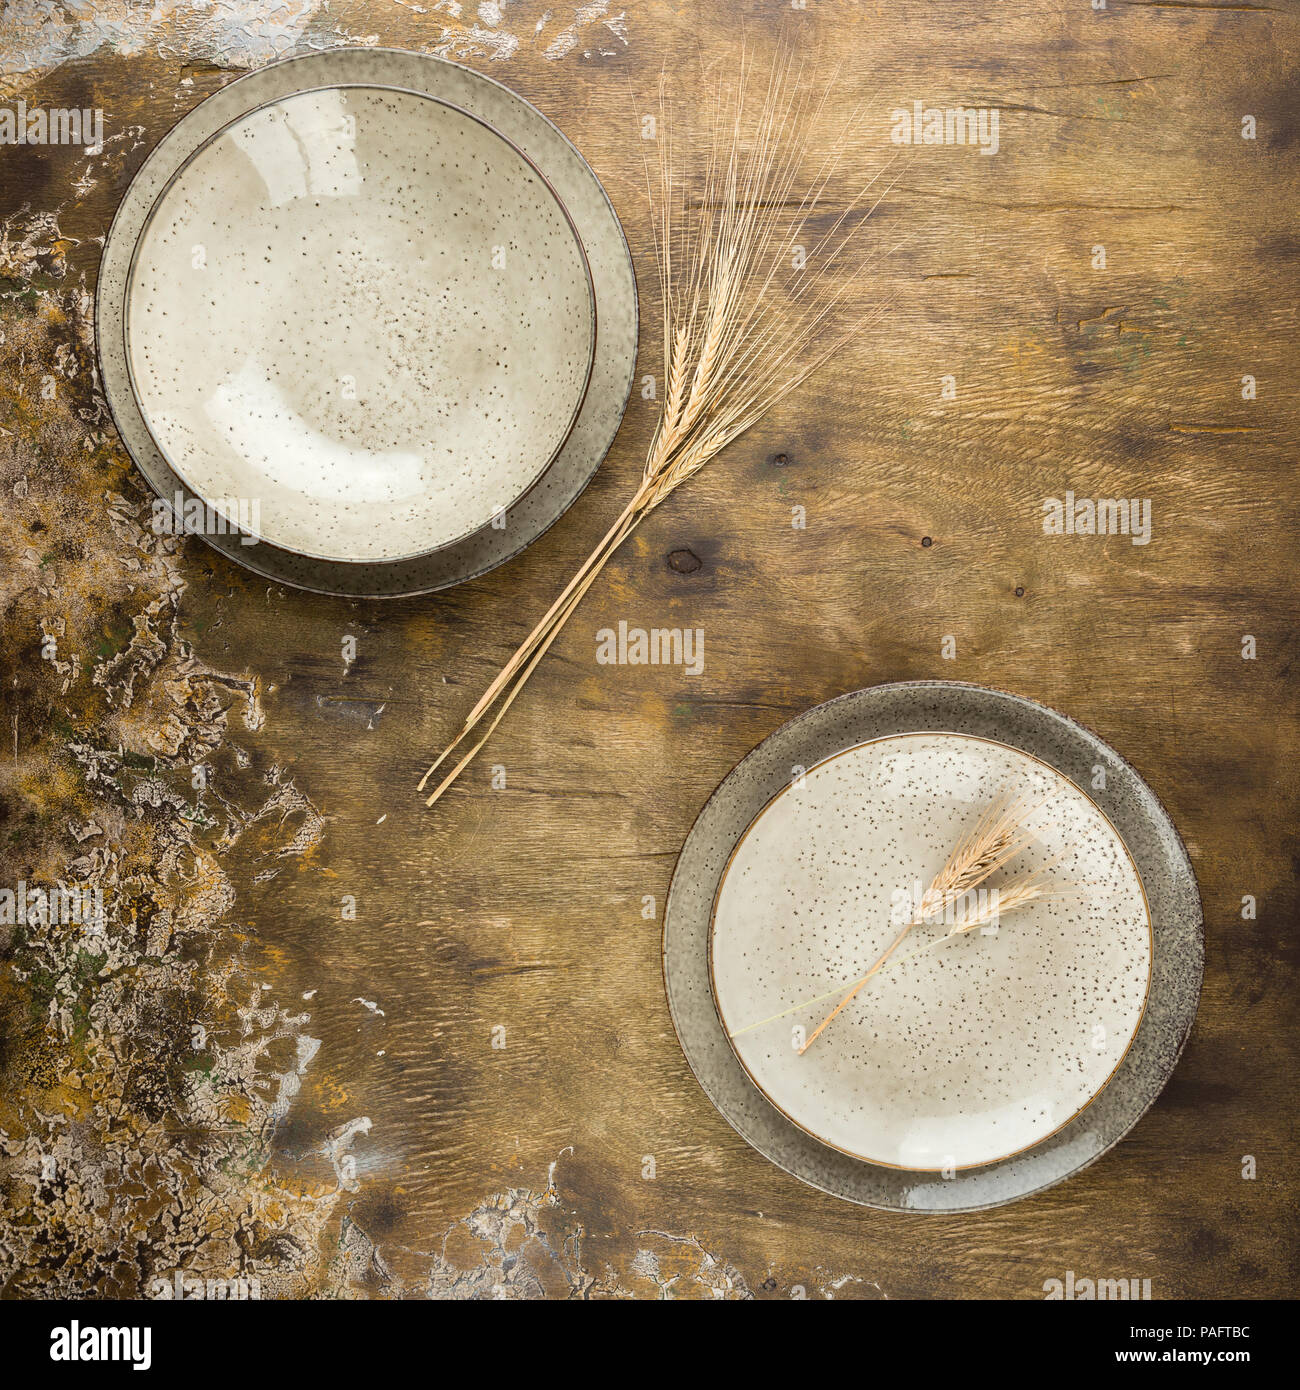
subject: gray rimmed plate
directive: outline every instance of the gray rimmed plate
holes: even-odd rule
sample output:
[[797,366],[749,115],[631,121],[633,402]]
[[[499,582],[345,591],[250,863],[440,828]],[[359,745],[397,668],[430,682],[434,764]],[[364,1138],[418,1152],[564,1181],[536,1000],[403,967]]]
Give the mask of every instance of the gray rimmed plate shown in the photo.
[[[1051,1186],[1101,1156],[1142,1116],[1168,1079],[1196,1014],[1203,957],[1202,919],[1195,879],[1177,832],[1151,790],[1116,752],[1073,720],[1022,697],[952,682],[917,682],[863,689],[817,707],[782,727],[736,767],[702,810],[678,861],[666,912],[663,962],[670,1006],[684,1053],[712,1102],[748,1142],[787,1171],[834,1196],[885,1209],[944,1212],[995,1206]],[[839,985],[876,959],[874,933],[889,935],[889,898],[941,865],[948,840],[996,790],[1018,784],[1052,797],[1034,853],[1087,892],[942,945],[902,963],[887,989],[864,993],[801,1058],[793,1048],[834,1003]],[[789,1014],[782,1011],[821,993],[830,1001]]]
[[145,161],[118,209],[101,263],[95,315],[102,376],[115,421],[140,470],[185,526],[249,569],[300,588],[361,596],[398,596],[443,588],[501,564],[547,529],[586,486],[618,430],[636,361],[636,284],[622,229],[598,180],[570,143],[533,107],[493,80],[440,59],[393,50],[344,50],[280,62],[233,82],[189,113]]

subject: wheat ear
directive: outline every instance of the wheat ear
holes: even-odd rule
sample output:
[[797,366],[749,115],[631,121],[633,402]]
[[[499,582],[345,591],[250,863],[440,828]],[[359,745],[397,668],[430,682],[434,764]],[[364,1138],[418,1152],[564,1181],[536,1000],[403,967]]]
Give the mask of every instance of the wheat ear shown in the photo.
[[746,90],[755,74],[743,52],[733,101],[718,101],[699,203],[687,207],[688,182],[674,167],[671,118],[661,91],[658,195],[646,168],[664,318],[665,396],[638,487],[622,513],[480,698],[458,732],[418,783],[422,792],[439,769],[488,722],[426,799],[431,807],[477,755],[607,562],[644,518],[881,313],[873,307],[841,331],[828,331],[839,311],[860,289],[875,260],[865,258],[846,272],[844,256],[858,229],[894,185],[872,194],[880,175],[871,178],[812,241],[808,263],[790,277],[791,251],[815,217],[854,122],[850,121],[820,160],[802,196],[793,193],[810,148],[810,118],[823,108],[800,83],[800,68],[787,48],[774,63],[752,131]]
[[986,880],[1037,838],[1026,823],[1050,798],[1034,799],[1027,794],[1014,798],[1005,793],[998,798],[958,843],[920,901],[917,909],[871,968],[858,980],[797,1050],[802,1055],[881,968],[914,927],[942,914],[946,908]]

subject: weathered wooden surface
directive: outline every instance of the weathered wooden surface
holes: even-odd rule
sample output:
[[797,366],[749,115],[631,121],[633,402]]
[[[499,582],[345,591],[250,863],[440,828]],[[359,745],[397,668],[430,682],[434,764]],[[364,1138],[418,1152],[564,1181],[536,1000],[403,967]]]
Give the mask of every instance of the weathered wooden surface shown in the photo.
[[[550,5],[534,4],[305,3],[264,15],[256,2],[132,19],[125,4],[103,6],[97,34],[71,20],[24,26],[23,3],[0,16],[6,88],[32,105],[104,107],[106,152],[0,148],[2,430],[4,884],[54,879],[82,854],[113,889],[109,947],[15,932],[6,944],[0,1002],[0,1285],[7,1294],[140,1293],[175,1269],[260,1278],[264,1293],[583,1293],[1041,1297],[1045,1279],[1150,1277],[1156,1297],[1284,1294],[1294,1259],[1296,648],[1295,182],[1300,160],[1291,58],[1299,32],[1294,7],[1076,3],[750,6],[748,38],[760,54],[787,23],[825,70],[842,61],[834,114],[863,110],[845,178],[889,159],[889,110],[915,101],[1000,108],[998,155],[942,146],[908,152],[876,217],[882,245],[908,239],[880,268],[887,318],[654,515],[606,572],[477,765],[433,813],[413,793],[419,772],[629,494],[654,420],[635,392],[618,442],[588,493],[544,539],[501,570],[442,596],[387,605],[328,600],[267,587],[191,540],[172,553],[137,529],[144,497],[92,386],[87,296],[113,207],[150,146],[198,99],[276,51],[371,41],[454,55],[508,82],[558,122],[604,178],[630,239],[643,287],[642,373],[658,371],[657,320],[637,118],[659,76],[734,64],[739,25],[731,3]],[[935,675],[1001,686],[1055,705],[1100,732],[1145,774],[1187,839],[1206,903],[1208,965],[1199,1021],[1172,1084],[1128,1140],[1053,1192],[975,1217],[913,1219],[856,1209],[807,1190],[749,1150],[708,1105],[678,1050],[662,991],[657,919],[677,852],[700,805],[735,761],[792,714],[857,685]],[[705,671],[597,665],[594,634],[618,623],[705,629]],[[1044,536],[1041,503],[1064,493],[1152,499],[1153,539]]]

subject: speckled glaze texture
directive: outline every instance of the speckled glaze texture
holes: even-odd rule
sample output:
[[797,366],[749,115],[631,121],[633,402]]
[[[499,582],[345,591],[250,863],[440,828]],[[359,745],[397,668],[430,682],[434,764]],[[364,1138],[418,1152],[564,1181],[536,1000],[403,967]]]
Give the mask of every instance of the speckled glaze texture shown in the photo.
[[[469,533],[417,554],[407,551],[417,511],[427,522],[430,508],[400,499],[390,477],[387,498],[370,504],[392,518],[377,529],[358,526],[343,545],[317,527],[293,533],[306,552],[267,540],[245,546],[237,534],[205,534],[204,539],[234,560],[278,582],[320,592],[386,597],[433,591],[478,575],[510,558],[554,523],[580,493],[607,452],[621,421],[635,365],[637,322],[635,279],[623,232],[600,183],[572,145],[532,106],[493,80],[446,61],[393,49],[342,49],[279,62],[235,81],[199,105],[168,134],[141,167],[118,208],[101,263],[96,305],[97,345],[105,390],[119,431],[141,471],[162,498],[197,495],[166,455],[152,436],[133,389],[127,347],[127,307],[132,258],[155,203],[181,169],[216,136],[253,114],[325,88],[388,89],[375,99],[417,101],[426,113],[440,103],[440,120],[470,122],[462,130],[493,128],[507,142],[502,178],[533,168],[532,180],[555,191],[543,220],[567,216],[578,236],[569,235],[569,253],[584,250],[596,325],[589,380],[575,414],[571,379],[557,379],[558,396],[533,406],[548,413],[549,430],[567,430],[550,464],[510,459],[503,474],[477,472],[468,517],[487,518],[528,471],[535,476],[515,502]],[[374,439],[385,445],[413,423],[384,409],[372,416]],[[535,344],[521,339],[514,348],[522,388],[535,365]],[[339,559],[336,554],[360,539],[372,549],[360,559]],[[478,443],[505,459],[498,435],[490,428]],[[568,273],[548,282],[552,293],[576,292]],[[586,372],[587,362],[566,352],[567,371]],[[532,387],[515,395],[513,409],[526,410]],[[322,368],[322,386],[334,369]],[[263,530],[271,509],[263,505]],[[588,313],[581,332],[592,330]],[[228,492],[223,480],[210,485]]]
[[[715,1000],[741,1063],[772,1104],[824,1143],[875,1162],[924,1171],[983,1165],[1026,1148],[1060,1128],[1101,1090],[1129,1047],[1145,1003],[1152,950],[1147,911],[1136,869],[1111,825],[1079,788],[1034,758],[999,744],[954,734],[908,734],[851,748],[797,777],[750,825],[733,854],[716,897],[710,955]],[[859,979],[897,936],[949,853],[1002,793],[1043,802],[1026,821],[1038,838],[988,881],[985,894],[1018,873],[1042,870],[1053,883],[1074,885],[1071,895],[1028,903],[1000,920],[935,946],[980,900],[973,894],[939,921],[921,923],[811,1049],[800,1056],[796,1046],[832,1008],[825,994]]]
[[164,191],[138,241],[127,297],[126,347],[138,401],[154,438],[174,468],[202,497],[256,499],[261,539],[326,559],[379,560],[421,555],[476,531],[518,500],[551,461],[569,431],[585,393],[594,343],[594,307],[581,242],[549,185],[517,149],[473,116],[426,96],[387,89],[334,87],[291,96],[240,117],[194,154]]
[[[1022,1198],[1060,1181],[1098,1158],[1131,1128],[1155,1099],[1171,1074],[1195,1016],[1203,964],[1202,915],[1194,875],[1178,835],[1158,800],[1132,767],[1093,733],[1051,709],[1014,695],[959,683],[915,682],[860,690],[817,707],[782,727],[737,766],[704,807],[682,851],[670,891],[664,930],[664,970],[670,1008],[685,1054],[706,1092],[725,1118],[757,1149],[792,1174],[838,1197],[884,1209],[931,1212],[974,1210]],[[1018,750],[1052,768],[1097,806],[1131,855],[1148,906],[1153,944],[1148,995],[1137,1031],[1109,1081],[1088,1105],[1045,1139],[1010,1157],[944,1174],[882,1165],[830,1147],[796,1124],[757,1089],[728,1041],[710,986],[709,947],[715,897],[734,851],[763,809],[787,791],[795,767],[810,768],[874,740],[927,732],[964,734]],[[1009,914],[999,931],[1006,940],[1018,929]],[[1098,767],[1105,770],[1105,787],[1095,787]],[[966,943],[953,943],[934,953],[949,952]]]

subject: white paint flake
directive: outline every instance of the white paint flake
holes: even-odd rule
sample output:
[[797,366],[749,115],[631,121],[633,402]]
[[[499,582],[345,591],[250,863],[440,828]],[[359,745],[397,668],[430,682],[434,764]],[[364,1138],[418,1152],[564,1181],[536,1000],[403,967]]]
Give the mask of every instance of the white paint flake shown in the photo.
[[[326,5],[326,0],[179,0],[153,0],[147,7],[132,0],[73,0],[14,0],[0,8],[0,75],[23,86],[61,64],[106,48],[125,56],[172,48],[172,30],[183,31],[185,56],[234,67],[253,67],[285,55],[301,41],[310,22]],[[341,34],[337,42],[356,42]]]
[[[609,16],[609,0],[592,0],[592,2],[575,8],[573,22],[560,32],[544,51],[544,56],[552,61],[565,57],[579,45],[583,30],[599,21],[626,45],[626,11],[621,11],[617,16]],[[608,53],[613,50],[601,50]]]

